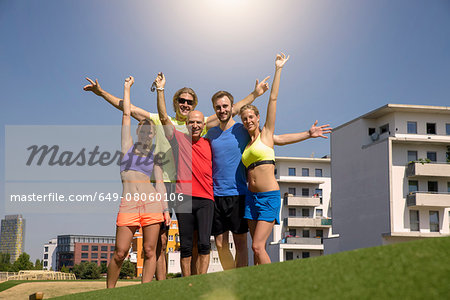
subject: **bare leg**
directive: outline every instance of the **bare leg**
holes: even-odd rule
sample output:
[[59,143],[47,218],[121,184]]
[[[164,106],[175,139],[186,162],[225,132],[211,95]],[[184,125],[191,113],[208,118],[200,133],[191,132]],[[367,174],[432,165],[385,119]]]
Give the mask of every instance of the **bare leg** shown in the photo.
[[233,239],[235,244],[236,250],[236,255],[235,260],[236,268],[244,267],[248,266],[248,258],[247,237],[247,233],[242,233],[244,234],[233,234]]
[[[257,221],[253,220],[248,220],[248,225],[250,233],[253,242],[255,230],[256,228]],[[255,253],[253,251],[254,265],[258,265],[259,264],[258,259]]]
[[143,240],[144,262],[142,279],[142,283],[144,283],[152,281],[156,268],[156,251],[158,238],[160,230],[160,223],[144,226],[143,229]]
[[160,234],[156,251],[157,256],[156,269],[156,280],[165,280],[166,278],[167,269],[166,258],[166,251],[168,235],[168,231],[167,230],[163,230],[163,227],[161,227]]
[[114,288],[116,284],[119,277],[121,267],[124,260],[128,255],[129,248],[130,248],[133,236],[138,227],[136,226],[121,226],[116,228],[116,237],[115,248],[113,258],[110,262],[108,266],[107,277],[107,288]]
[[208,270],[210,259],[210,254],[200,254],[198,255],[199,267],[199,274],[206,274]]
[[191,265],[192,257],[187,257],[185,258],[181,258],[180,262],[181,266],[182,273],[183,277],[191,276]]
[[256,227],[254,233],[252,243],[252,248],[258,260],[258,264],[267,264],[271,262],[270,258],[266,251],[265,246],[266,248],[266,242],[273,228],[275,221],[270,222],[262,221],[257,221]]
[[227,270],[235,268],[235,264],[234,259],[231,252],[229,248],[229,231],[227,231],[219,235],[215,236],[215,240],[220,260],[223,270]]

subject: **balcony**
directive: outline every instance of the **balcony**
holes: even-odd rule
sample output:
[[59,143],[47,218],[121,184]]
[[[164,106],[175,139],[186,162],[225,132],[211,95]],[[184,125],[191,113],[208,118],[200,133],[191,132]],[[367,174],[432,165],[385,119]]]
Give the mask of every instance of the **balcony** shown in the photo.
[[416,177],[420,176],[433,177],[450,177],[450,163],[433,163],[435,162],[428,163],[412,162],[407,165],[406,173],[407,177]]
[[314,184],[321,184],[325,183],[326,179],[331,179],[328,177],[319,177],[299,176],[276,176],[278,182],[289,183],[295,183]]
[[439,193],[419,192],[414,193],[407,195],[407,206],[411,208],[429,207],[432,208],[450,208],[450,193]]
[[284,198],[284,204],[288,206],[296,206],[311,207],[315,207],[320,205],[320,198],[318,197],[302,197],[292,196],[288,196]]
[[313,218],[292,217],[287,217],[289,218],[285,218],[285,222],[286,226],[291,227],[303,227],[322,228],[327,228],[331,227],[332,224],[331,219]]
[[296,237],[287,237],[286,239],[286,243],[289,244],[293,244],[312,245],[321,245],[322,243],[322,239],[320,238],[314,238]]

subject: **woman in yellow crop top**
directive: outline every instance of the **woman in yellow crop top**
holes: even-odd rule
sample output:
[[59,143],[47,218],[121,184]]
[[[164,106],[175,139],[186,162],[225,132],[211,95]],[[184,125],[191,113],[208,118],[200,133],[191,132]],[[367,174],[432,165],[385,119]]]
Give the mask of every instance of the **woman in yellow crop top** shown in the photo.
[[[242,161],[247,170],[247,176],[249,193],[246,197],[244,218],[248,219],[249,228],[252,238],[252,246],[255,256],[255,264],[266,264],[271,262],[269,257],[265,249],[266,242],[272,230],[275,223],[279,225],[279,218],[281,199],[279,186],[274,175],[275,161],[273,136],[274,132],[276,113],[276,105],[282,68],[290,57],[282,53],[277,55],[275,63],[276,68],[267,110],[267,115],[266,122],[260,131],[260,118],[258,109],[252,105],[246,105],[240,109],[240,113],[243,125],[247,130],[250,136],[250,141],[247,146],[242,155]],[[322,134],[330,133],[331,129],[328,124],[316,127],[317,120],[308,132],[298,133],[298,142],[308,138],[321,137],[327,138]]]

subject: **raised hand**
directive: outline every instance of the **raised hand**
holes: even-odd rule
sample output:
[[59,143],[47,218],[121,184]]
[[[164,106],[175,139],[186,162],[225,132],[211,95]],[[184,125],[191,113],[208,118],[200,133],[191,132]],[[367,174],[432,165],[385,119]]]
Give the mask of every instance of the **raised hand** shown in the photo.
[[159,88],[164,88],[166,83],[165,77],[163,73],[161,72],[159,72],[154,82],[156,83],[156,87]]
[[288,60],[290,56],[288,54],[287,58],[286,55],[283,53],[279,54],[277,54],[275,64],[277,69],[278,68],[282,68],[284,65]]
[[318,138],[316,137],[329,138],[326,136],[324,136],[324,134],[328,134],[332,132],[332,129],[329,124],[318,126],[316,126],[318,122],[318,120],[316,120],[309,130],[309,134],[311,138]]
[[94,83],[94,81],[87,77],[85,79],[89,81],[91,83],[87,85],[82,88],[86,91],[91,91],[95,94],[99,96],[101,96],[102,89],[101,88],[99,84],[97,78]]
[[129,88],[133,85],[134,81],[134,77],[130,76],[125,79],[124,87]]
[[258,78],[256,81],[254,92],[256,95],[258,97],[262,95],[269,89],[269,85],[266,81],[271,77],[269,76],[267,76],[263,81],[259,82]]

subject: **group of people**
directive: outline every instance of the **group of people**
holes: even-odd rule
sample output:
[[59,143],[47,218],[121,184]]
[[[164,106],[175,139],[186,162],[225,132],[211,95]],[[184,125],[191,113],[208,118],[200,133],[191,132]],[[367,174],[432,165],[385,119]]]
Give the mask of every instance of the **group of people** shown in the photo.
[[[201,112],[194,109],[199,101],[194,91],[188,87],[178,90],[172,99],[176,118],[168,117],[164,96],[165,76],[160,72],[154,82],[156,86],[158,114],[150,113],[130,103],[130,89],[135,79],[130,76],[125,80],[123,100],[102,90],[98,82],[87,78],[90,83],[83,89],[95,93],[123,112],[122,125],[122,153],[121,176],[123,184],[123,199],[117,216],[116,245],[113,258],[108,267],[107,288],[115,287],[122,263],[126,257],[135,231],[141,227],[143,232],[144,264],[142,282],[151,282],[156,271],[156,280],[164,280],[166,275],[165,249],[167,242],[167,231],[171,216],[167,201],[126,201],[126,194],[170,194],[185,195],[190,199],[176,208],[180,239],[181,267],[183,276],[206,273],[209,265],[210,235],[214,236],[223,270],[248,266],[247,234],[250,230],[255,264],[266,264],[271,262],[266,250],[266,242],[274,225],[279,223],[281,200],[280,190],[274,174],[275,163],[274,146],[295,143],[310,138],[323,137],[332,131],[329,125],[317,126],[317,120],[308,131],[274,136],[277,101],[281,72],[289,57],[282,54],[276,55],[274,76],[267,111],[266,121],[261,129],[259,111],[251,103],[269,89],[268,76],[261,83],[257,80],[254,90],[242,100],[236,103],[230,92],[220,91],[211,96],[215,114],[205,118]],[[134,145],[131,137],[130,124],[131,116],[139,121],[136,132],[138,140]],[[234,259],[230,251],[228,237],[231,230],[237,253]],[[233,117],[240,113],[242,123],[234,122]],[[188,209],[183,209],[182,205],[188,205]],[[155,157],[162,154],[164,159]]]

